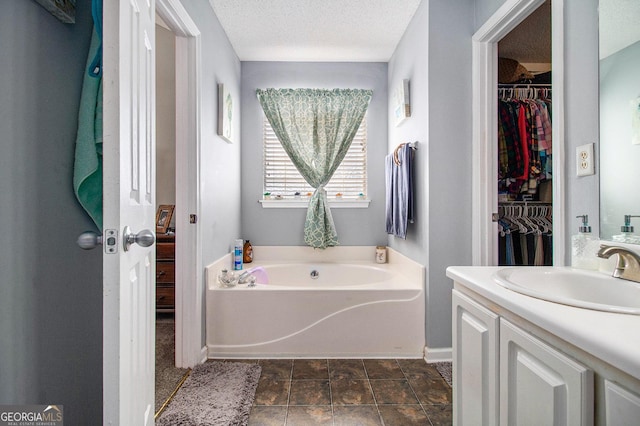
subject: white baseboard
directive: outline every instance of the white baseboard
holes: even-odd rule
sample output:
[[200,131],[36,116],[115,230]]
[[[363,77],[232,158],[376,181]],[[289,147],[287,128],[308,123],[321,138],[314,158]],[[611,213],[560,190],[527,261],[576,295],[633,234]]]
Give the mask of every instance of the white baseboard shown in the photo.
[[444,362],[452,362],[452,348],[433,348],[425,347],[425,354],[424,358],[427,363]]
[[205,362],[208,358],[208,349],[206,345],[201,348],[200,356],[200,360],[199,363],[201,364]]

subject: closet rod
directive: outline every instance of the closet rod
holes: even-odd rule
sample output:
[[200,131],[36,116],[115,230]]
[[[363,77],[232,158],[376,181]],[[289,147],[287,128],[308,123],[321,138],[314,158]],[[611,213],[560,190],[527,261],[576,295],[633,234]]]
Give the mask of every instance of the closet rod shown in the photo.
[[551,202],[535,201],[505,201],[497,203],[500,206],[508,205],[519,206],[525,206],[529,205],[544,206],[546,205],[551,206],[552,204]]
[[552,84],[538,84],[518,83],[499,83],[497,88],[527,88],[531,87],[536,88],[536,87],[547,88],[552,88]]

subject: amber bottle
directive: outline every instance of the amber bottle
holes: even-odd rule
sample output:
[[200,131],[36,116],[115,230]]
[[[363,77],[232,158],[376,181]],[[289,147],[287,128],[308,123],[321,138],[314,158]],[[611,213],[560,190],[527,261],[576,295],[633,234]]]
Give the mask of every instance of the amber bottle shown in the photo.
[[249,240],[246,240],[243,247],[243,262],[246,263],[251,263],[253,259],[253,251],[252,246]]

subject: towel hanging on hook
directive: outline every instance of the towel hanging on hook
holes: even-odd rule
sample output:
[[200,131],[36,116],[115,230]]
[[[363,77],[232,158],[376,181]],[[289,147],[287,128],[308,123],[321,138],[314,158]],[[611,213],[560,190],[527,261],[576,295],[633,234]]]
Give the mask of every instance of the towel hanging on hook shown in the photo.
[[395,164],[399,166],[400,164],[401,166],[401,162],[398,156],[398,152],[401,147],[405,145],[407,145],[414,150],[418,149],[417,145],[418,143],[416,140],[415,142],[401,143],[395,148],[393,155],[393,159]]

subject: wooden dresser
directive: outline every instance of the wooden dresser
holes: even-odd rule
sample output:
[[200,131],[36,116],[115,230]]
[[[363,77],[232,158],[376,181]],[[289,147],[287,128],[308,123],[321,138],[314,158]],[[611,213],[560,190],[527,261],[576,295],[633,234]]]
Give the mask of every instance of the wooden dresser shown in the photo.
[[160,234],[156,236],[156,310],[159,312],[173,312],[175,307],[175,234],[170,235]]

